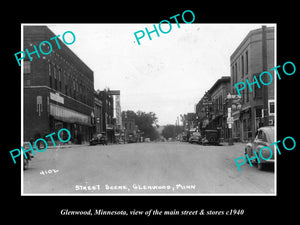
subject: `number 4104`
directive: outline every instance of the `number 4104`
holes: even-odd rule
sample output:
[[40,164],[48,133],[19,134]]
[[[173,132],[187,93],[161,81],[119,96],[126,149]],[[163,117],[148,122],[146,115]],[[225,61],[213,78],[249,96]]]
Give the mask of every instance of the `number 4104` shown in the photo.
[[60,170],[51,169],[49,170],[41,170],[40,173],[42,175],[51,174],[52,173],[56,173]]

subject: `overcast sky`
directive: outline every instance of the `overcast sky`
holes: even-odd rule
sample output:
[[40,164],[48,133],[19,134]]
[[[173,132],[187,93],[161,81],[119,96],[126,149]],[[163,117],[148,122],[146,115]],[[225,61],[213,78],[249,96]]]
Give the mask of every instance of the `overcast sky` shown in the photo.
[[[141,45],[137,44],[134,34],[138,30],[153,29],[153,24],[56,24],[46,25],[57,35],[61,35],[66,31],[71,31],[76,35],[76,40],[73,44],[68,46],[94,72],[94,90],[101,89],[108,87],[112,90],[121,90],[121,110],[139,110],[156,113],[159,125],[174,124],[178,115],[193,112],[195,105],[207,90],[222,76],[230,76],[230,56],[250,30],[259,28],[264,24],[188,24],[180,23],[180,28],[174,23],[171,31],[167,34],[160,33],[160,38],[155,33],[151,33],[152,41],[146,36],[140,40]],[[163,27],[162,30],[168,30],[168,27]],[[267,26],[275,26],[268,23]]]

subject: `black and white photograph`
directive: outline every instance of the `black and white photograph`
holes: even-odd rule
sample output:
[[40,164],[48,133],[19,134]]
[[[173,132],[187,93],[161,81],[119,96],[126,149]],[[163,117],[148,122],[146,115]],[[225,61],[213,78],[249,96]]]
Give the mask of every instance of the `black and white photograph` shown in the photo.
[[[22,24],[23,51],[16,55],[17,63],[22,62],[21,68],[23,80],[22,90],[23,108],[22,127],[23,148],[26,152],[22,158],[22,195],[29,195],[276,195],[276,146],[272,144],[276,139],[276,71],[272,68],[276,67],[276,24],[206,24],[192,23],[193,11],[186,11],[185,17],[178,17],[178,23],[163,21],[159,25],[145,24]],[[287,63],[284,68],[290,74],[293,70],[293,63]]]
[[297,191],[298,152],[297,147],[297,92],[298,40],[296,23],[298,15],[296,5],[288,2],[274,3],[250,2],[227,2],[187,6],[147,2],[116,4],[112,8],[101,2],[51,2],[29,2],[5,8],[8,12],[3,15],[3,61],[4,69],[2,87],[3,149],[6,160],[2,185],[5,196],[4,219],[21,219],[21,223],[86,224],[161,224],[203,224],[253,221],[260,223],[272,223],[280,219],[295,220],[299,209],[291,204],[296,201]]

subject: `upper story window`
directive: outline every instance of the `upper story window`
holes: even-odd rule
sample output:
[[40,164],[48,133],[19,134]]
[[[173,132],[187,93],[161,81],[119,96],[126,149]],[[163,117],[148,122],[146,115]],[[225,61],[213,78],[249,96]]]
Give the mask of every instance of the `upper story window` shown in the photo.
[[24,74],[32,73],[31,72],[31,64],[30,63],[32,62],[28,61],[24,61],[23,64],[24,62]]
[[242,54],[241,59],[241,77],[244,77],[244,57]]
[[247,75],[248,74],[249,62],[248,55],[248,51],[246,51],[245,54],[245,74]]

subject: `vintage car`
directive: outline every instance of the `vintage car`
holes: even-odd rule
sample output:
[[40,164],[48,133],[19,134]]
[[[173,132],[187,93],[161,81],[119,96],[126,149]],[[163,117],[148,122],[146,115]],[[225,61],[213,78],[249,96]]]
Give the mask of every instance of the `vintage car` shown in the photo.
[[[256,159],[251,160],[251,163],[256,162],[259,170],[262,170],[265,164],[268,163],[274,163],[274,145],[269,145],[274,142],[275,134],[274,127],[270,126],[266,127],[262,127],[257,130],[255,137],[253,141],[253,142],[247,144],[245,148],[245,155],[248,154],[248,157],[251,158],[255,157],[254,151],[256,151],[256,154],[259,158],[260,164],[259,162],[258,164]],[[272,153],[267,148],[260,150],[263,146],[268,146],[272,151]],[[249,164],[249,160],[246,160],[247,164]],[[264,159],[261,158],[262,155]],[[272,154],[272,157],[270,157],[271,155]],[[269,160],[264,160],[267,159]]]
[[128,137],[128,143],[136,143],[137,142],[137,138],[132,134],[129,134]]
[[[27,170],[29,167],[29,161],[31,161],[34,156],[33,156],[31,151],[23,153],[23,170]],[[29,148],[29,146],[28,142],[24,142],[24,148],[27,149]],[[31,145],[34,146],[32,141]],[[26,154],[26,158],[25,156]]]
[[201,140],[201,134],[198,132],[193,132],[190,138],[189,139],[189,143],[192,143],[190,144],[194,143],[201,144],[202,143]]
[[98,144],[107,145],[108,141],[105,133],[103,132],[99,134],[96,134],[90,141],[90,145],[96,145]]
[[220,134],[219,130],[204,130],[203,133],[201,141],[202,144],[204,145],[208,144],[219,145],[220,141]]
[[[27,170],[29,167],[29,160],[30,160],[35,157],[31,154],[32,153],[27,152],[23,154],[23,170]],[[24,154],[26,154],[27,158],[26,158]]]
[[182,132],[182,135],[180,137],[180,141],[183,142],[187,142],[188,141],[187,138],[187,132],[183,131],[185,132]]

